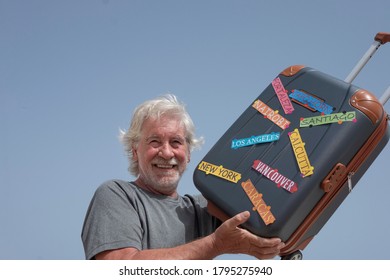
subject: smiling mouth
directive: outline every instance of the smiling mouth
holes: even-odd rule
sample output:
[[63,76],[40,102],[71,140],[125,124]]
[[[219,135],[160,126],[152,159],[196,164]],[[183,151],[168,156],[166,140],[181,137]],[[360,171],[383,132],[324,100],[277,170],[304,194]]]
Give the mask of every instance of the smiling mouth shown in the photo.
[[172,168],[176,167],[176,165],[172,165],[160,164],[154,164],[155,167],[162,169],[174,169]]

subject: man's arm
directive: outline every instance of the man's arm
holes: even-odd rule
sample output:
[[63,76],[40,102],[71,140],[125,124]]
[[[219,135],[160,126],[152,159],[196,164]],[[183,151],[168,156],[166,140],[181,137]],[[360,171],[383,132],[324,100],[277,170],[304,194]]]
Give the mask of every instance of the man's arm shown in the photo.
[[96,259],[151,259],[181,259],[185,260],[212,259],[221,254],[233,254],[238,253],[251,255],[259,259],[267,259],[272,258],[279,254],[280,250],[284,245],[279,238],[262,238],[255,235],[246,230],[239,227],[240,225],[248,220],[250,215],[247,210],[225,221],[215,232],[208,236],[183,245],[171,248],[140,250],[133,248],[125,248],[105,251],[95,255]]

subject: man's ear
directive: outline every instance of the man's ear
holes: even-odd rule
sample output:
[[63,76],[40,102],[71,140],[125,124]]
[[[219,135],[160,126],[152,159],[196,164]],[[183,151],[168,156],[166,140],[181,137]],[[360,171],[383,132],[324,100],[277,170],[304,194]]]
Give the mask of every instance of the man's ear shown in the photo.
[[134,161],[137,161],[138,159],[137,149],[133,146],[132,149],[132,156]]

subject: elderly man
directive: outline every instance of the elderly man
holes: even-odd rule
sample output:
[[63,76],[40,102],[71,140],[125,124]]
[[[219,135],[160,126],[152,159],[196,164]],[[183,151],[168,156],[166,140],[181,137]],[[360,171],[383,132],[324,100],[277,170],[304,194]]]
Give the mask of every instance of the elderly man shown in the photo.
[[222,223],[207,213],[207,201],[200,195],[179,195],[177,191],[179,181],[189,162],[192,150],[201,145],[202,139],[195,138],[194,125],[183,104],[173,95],[166,95],[143,103],[135,110],[128,132],[121,132],[121,138],[129,157],[130,164],[129,171],[136,177],[135,181],[112,180],[104,183],[97,189],[86,214],[82,232],[82,239],[87,260],[88,259],[212,259],[222,254],[231,253],[248,254],[260,259],[272,258],[277,255],[284,245],[279,238],[265,238],[259,237],[239,227],[250,215],[248,211],[240,213]]

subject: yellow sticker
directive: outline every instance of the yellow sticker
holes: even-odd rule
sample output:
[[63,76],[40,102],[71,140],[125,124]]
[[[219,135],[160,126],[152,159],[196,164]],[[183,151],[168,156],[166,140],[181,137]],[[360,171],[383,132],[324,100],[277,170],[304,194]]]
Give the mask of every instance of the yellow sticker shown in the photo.
[[276,111],[271,108],[261,101],[257,100],[253,103],[252,107],[254,108],[262,114],[268,119],[270,120],[280,127],[280,128],[285,129],[289,127],[290,123],[290,121],[289,121],[283,117]]
[[232,182],[237,183],[241,178],[241,174],[231,170],[224,168],[221,164],[220,166],[214,165],[204,161],[203,161],[198,165],[198,169],[206,173],[207,175],[210,174]]
[[270,212],[271,207],[267,205],[266,204],[263,199],[263,195],[257,191],[250,179],[246,181],[241,183],[241,185],[243,189],[247,195],[254,206],[252,209],[253,211],[257,211],[260,216],[266,225],[273,223],[276,220],[271,211]]
[[312,175],[313,173],[314,167],[312,166],[311,165],[305,149],[305,144],[302,140],[298,128],[293,131],[288,133],[297,162],[300,169],[300,170],[302,177],[306,177]]

